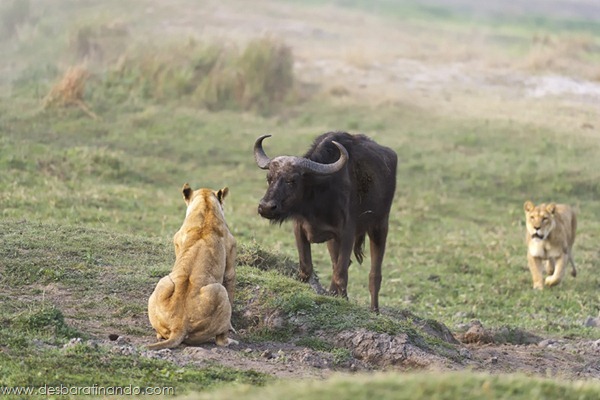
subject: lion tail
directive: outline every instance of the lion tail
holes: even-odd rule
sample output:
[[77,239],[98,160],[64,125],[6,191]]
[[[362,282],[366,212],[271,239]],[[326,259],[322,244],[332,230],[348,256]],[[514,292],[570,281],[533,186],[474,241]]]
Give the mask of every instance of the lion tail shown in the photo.
[[182,331],[173,332],[170,337],[166,340],[152,344],[148,345],[146,349],[153,350],[158,350],[175,347],[182,343],[185,338],[186,334],[185,330],[180,330]]
[[365,234],[363,234],[356,237],[354,245],[354,254],[359,264],[362,264],[364,257],[364,250]]
[[576,268],[571,252],[569,252],[568,255],[568,259],[571,264],[572,267],[571,274],[574,278],[575,277],[577,276],[577,272]]

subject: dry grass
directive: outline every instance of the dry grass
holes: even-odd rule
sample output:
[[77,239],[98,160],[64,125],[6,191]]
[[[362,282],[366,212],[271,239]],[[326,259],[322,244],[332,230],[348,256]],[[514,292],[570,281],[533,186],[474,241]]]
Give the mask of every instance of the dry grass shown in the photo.
[[97,115],[91,111],[89,107],[85,104],[84,100],[85,85],[90,75],[86,67],[82,65],[76,65],[68,68],[59,82],[54,85],[44,100],[43,105],[45,109],[53,107],[60,107],[77,106],[93,119],[98,119]]
[[564,36],[544,34],[545,35],[534,35],[531,42],[531,46],[528,53],[524,58],[522,67],[526,69],[537,73],[550,71],[551,72],[577,76],[589,79],[597,80],[600,76],[600,70],[595,62],[590,62],[590,58],[593,57],[600,47],[595,38],[589,35],[564,35]]
[[181,99],[189,104],[201,106],[213,111],[225,109],[254,111],[264,114],[270,114],[278,109],[279,104],[285,101],[293,91],[294,83],[293,65],[294,61],[291,49],[283,43],[269,38],[258,38],[250,41],[241,53],[237,47],[225,42],[205,43],[192,39],[150,48],[146,47],[125,53],[109,72],[105,87],[114,93],[125,93],[129,97],[134,96],[161,101],[177,98]]

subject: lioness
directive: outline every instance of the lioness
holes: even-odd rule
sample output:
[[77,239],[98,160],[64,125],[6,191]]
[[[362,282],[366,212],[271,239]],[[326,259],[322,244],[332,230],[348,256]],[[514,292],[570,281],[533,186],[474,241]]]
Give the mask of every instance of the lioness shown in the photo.
[[545,279],[545,285],[550,286],[557,285],[563,279],[567,260],[572,264],[571,276],[576,277],[576,268],[572,256],[572,248],[575,238],[577,222],[575,212],[567,205],[551,203],[536,206],[530,201],[525,201],[524,206],[527,232],[526,236],[528,265],[532,276],[534,289],[543,289],[544,283],[542,279],[542,261],[545,261],[545,270],[548,275]]
[[228,187],[215,192],[209,189],[199,189],[194,192],[186,182],[182,190],[187,209],[183,225],[173,237],[176,259],[171,273],[160,280],[148,301],[148,316],[159,340],[167,339],[148,346],[152,350],[175,347],[182,343],[194,345],[206,342],[214,338],[217,345],[225,346],[235,341],[228,338],[234,296],[236,243],[226,224],[222,204],[228,193]]

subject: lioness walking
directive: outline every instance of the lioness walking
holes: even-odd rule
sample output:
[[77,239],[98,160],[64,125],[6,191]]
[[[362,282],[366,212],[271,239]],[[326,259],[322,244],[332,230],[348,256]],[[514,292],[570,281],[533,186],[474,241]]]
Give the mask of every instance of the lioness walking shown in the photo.
[[[575,212],[568,205],[551,203],[536,206],[530,201],[526,201],[524,205],[527,232],[526,239],[528,250],[527,256],[528,264],[532,276],[534,289],[543,289],[544,285],[551,286],[559,284],[563,278],[567,262],[571,262],[572,268],[571,274],[574,278],[577,272],[572,256],[572,248],[575,239],[577,223]],[[543,282],[542,261],[548,275]]]
[[183,224],[174,237],[176,260],[171,273],[160,280],[148,301],[148,316],[159,340],[167,339],[148,346],[152,350],[175,347],[182,343],[193,345],[207,342],[214,339],[218,345],[225,346],[235,341],[228,338],[228,333],[231,327],[231,316],[234,296],[236,243],[226,224],[222,204],[228,193],[228,187],[215,192],[209,189],[199,189],[194,192],[186,182],[182,190],[187,209]]

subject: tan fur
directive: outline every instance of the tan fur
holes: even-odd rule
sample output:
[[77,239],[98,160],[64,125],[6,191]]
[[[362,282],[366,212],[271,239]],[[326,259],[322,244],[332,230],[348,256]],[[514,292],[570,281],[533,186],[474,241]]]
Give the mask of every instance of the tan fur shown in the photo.
[[[572,257],[572,247],[575,239],[577,223],[575,212],[568,205],[551,203],[536,206],[530,201],[526,201],[524,205],[527,232],[526,237],[528,265],[532,276],[534,289],[543,289],[544,285],[551,286],[559,284],[564,276],[567,262],[571,262],[572,268],[571,276],[576,277],[576,267]],[[548,275],[543,281],[542,261],[544,264],[545,270]]]
[[193,345],[215,340],[218,345],[226,345],[236,342],[228,338],[228,333],[231,328],[231,316],[234,296],[236,243],[226,224],[222,207],[223,200],[228,193],[228,187],[215,192],[208,189],[200,189],[193,191],[186,182],[182,190],[187,209],[183,224],[173,238],[176,260],[171,273],[160,280],[148,301],[148,316],[159,340],[167,339],[148,346],[152,350],[175,347],[181,343]]

